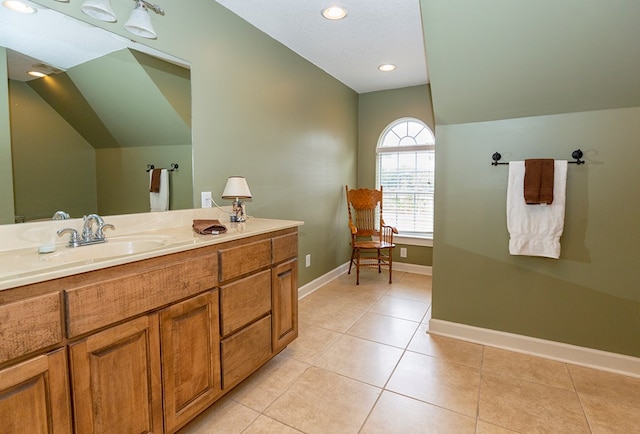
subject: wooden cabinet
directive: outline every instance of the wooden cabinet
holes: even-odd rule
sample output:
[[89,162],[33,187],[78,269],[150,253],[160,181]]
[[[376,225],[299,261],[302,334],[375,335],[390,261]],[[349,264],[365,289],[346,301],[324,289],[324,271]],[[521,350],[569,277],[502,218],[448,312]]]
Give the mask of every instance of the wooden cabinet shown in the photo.
[[71,432],[71,420],[67,371],[66,353],[65,349],[59,349],[51,353],[39,356],[0,371],[0,431],[4,434],[20,434],[24,433],[37,434],[63,434]]
[[272,282],[271,286],[272,294],[272,332],[273,352],[277,353],[283,349],[298,336],[297,270],[297,258],[278,265],[272,269]]
[[164,403],[164,420],[166,432],[173,432],[205,409],[220,395],[221,389],[218,291],[214,290],[164,309],[160,314],[161,330],[162,368]]
[[75,428],[75,433],[158,433],[163,432],[160,356],[158,314],[150,314],[130,321],[94,334],[70,346],[71,379]]
[[297,229],[290,228],[70,276],[11,289],[0,295],[0,377],[0,433],[174,433],[269,360],[298,336],[297,287]]

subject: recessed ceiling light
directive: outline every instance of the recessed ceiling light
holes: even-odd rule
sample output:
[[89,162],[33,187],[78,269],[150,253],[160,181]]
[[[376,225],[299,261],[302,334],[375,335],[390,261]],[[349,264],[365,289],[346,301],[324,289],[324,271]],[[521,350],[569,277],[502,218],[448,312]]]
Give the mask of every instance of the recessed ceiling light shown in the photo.
[[338,6],[332,6],[323,10],[322,13],[323,17],[330,20],[338,20],[342,19],[346,17],[347,13],[346,9],[343,8]]
[[19,13],[28,14],[32,14],[37,12],[37,9],[21,1],[17,0],[6,0],[1,4],[5,7],[11,10]]
[[28,74],[32,76],[40,78],[43,77],[47,76],[47,74],[37,71],[29,71]]
[[390,72],[395,70],[396,69],[396,65],[392,64],[383,64],[379,66],[378,69],[383,72]]

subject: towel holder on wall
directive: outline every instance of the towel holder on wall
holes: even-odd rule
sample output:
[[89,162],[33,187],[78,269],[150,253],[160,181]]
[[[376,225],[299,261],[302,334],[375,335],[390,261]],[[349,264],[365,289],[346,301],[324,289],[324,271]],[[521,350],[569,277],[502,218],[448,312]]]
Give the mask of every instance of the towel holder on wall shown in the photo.
[[[583,153],[580,149],[576,149],[578,150],[573,151],[571,155],[576,161],[568,161],[569,164],[575,164],[579,165],[581,164],[585,164],[585,161],[580,159],[583,157]],[[506,162],[499,162],[502,157],[500,153],[496,152],[492,156],[492,161],[491,165],[495,166],[500,165],[506,165],[510,163]]]
[[[179,165],[178,163],[171,163],[170,168],[171,169],[167,169],[169,172],[178,171]],[[146,172],[150,172],[151,170],[155,169],[155,165],[151,164],[147,164],[147,167]]]

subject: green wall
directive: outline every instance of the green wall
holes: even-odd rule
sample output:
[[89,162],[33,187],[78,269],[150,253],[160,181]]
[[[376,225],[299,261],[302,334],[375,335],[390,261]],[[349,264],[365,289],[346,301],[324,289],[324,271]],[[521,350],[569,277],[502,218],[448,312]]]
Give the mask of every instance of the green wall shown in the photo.
[[[375,184],[376,148],[379,137],[387,126],[399,118],[412,117],[423,121],[435,132],[435,125],[431,102],[431,93],[429,84],[404,88],[359,94],[358,127],[358,185],[352,187],[365,188],[378,188]],[[394,251],[393,261],[398,262],[430,266],[432,266],[433,247],[407,245],[396,243],[397,247]],[[402,259],[399,255],[401,247],[407,248],[407,257]]]
[[[151,16],[158,40],[137,39],[143,43],[191,62],[194,203],[200,204],[200,191],[211,191],[218,204],[229,205],[219,198],[229,175],[245,175],[254,198],[246,203],[248,214],[259,217],[300,220],[306,223],[300,229],[299,255],[312,254],[311,267],[305,269],[303,260],[299,262],[299,285],[304,284],[347,262],[349,258],[348,230],[345,223],[344,184],[356,184],[357,158],[357,94],[327,74],[216,3],[209,0],[193,0],[188,8],[173,8],[164,16]],[[43,1],[45,5],[129,38],[136,38],[122,29],[122,18],[117,23],[109,24],[93,20],[79,11],[80,4]],[[132,7],[126,2],[111,2],[119,18],[128,16]]]
[[[640,79],[640,58],[637,54],[637,42],[640,38],[640,3],[633,1],[568,0],[561,2],[546,0],[536,2],[420,0],[436,123],[436,211],[434,249],[433,318],[640,357],[640,294],[637,281],[640,205],[636,199],[640,176],[636,163],[640,157]],[[505,161],[539,157],[569,159],[572,151],[581,147],[588,164],[568,166],[566,213],[560,260],[509,255],[506,222],[506,194],[507,166],[490,166],[492,153],[499,151]]]
[[[0,203],[7,205],[0,207],[0,224],[10,223],[14,223],[14,214],[13,185],[11,159],[11,142],[9,116],[8,84],[0,86]],[[0,83],[8,83],[6,52],[5,48],[0,46]]]

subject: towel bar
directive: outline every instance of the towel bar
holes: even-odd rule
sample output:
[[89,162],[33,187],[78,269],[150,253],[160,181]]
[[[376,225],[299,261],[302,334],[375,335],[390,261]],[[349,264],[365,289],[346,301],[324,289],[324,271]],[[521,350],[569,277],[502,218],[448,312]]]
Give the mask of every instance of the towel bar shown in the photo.
[[[571,155],[576,161],[568,161],[569,164],[576,164],[578,165],[587,163],[585,161],[580,159],[583,157],[583,153],[580,149],[576,149],[578,150],[573,151]],[[496,152],[492,156],[492,161],[491,165],[495,166],[500,165],[506,165],[510,163],[506,162],[498,162],[502,157],[500,153]]]
[[[171,163],[170,168],[171,169],[166,169],[170,172],[177,171],[179,167],[179,164],[177,163]],[[147,167],[146,172],[150,172],[151,170],[155,169],[155,165],[151,164],[147,164]]]

